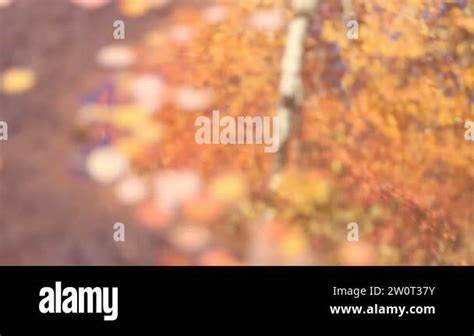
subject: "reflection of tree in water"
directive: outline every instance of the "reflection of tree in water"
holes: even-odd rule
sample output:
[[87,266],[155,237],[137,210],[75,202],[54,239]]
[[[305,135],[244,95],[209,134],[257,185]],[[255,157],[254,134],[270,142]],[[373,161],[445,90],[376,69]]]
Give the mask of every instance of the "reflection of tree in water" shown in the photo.
[[[120,96],[128,104],[153,85],[160,100],[159,107],[147,112],[136,107],[122,115],[120,106],[114,107],[107,124],[118,126],[122,133],[112,140],[113,147],[133,162],[135,172],[143,172],[141,185],[154,185],[154,195],[137,200],[139,221],[163,231],[182,253],[170,254],[171,261],[209,262],[208,253],[226,260],[263,263],[333,263],[354,264],[470,263],[469,241],[472,216],[472,154],[463,138],[462,121],[469,116],[469,97],[473,60],[467,44],[473,33],[472,9],[462,3],[445,10],[426,2],[363,1],[321,2],[309,16],[301,9],[292,15],[281,1],[270,1],[251,1],[238,5],[226,3],[200,9],[180,8],[175,13],[175,23],[165,29],[151,31],[137,49],[140,71],[123,73],[115,78],[120,87],[130,82],[135,91]],[[257,146],[224,146],[200,147],[194,141],[194,121],[198,115],[209,115],[214,108],[232,116],[274,115],[278,111],[279,81],[283,96],[280,107],[282,119],[293,123],[283,164]],[[313,18],[305,44],[302,79],[298,78],[301,54],[292,40],[305,32],[306,18]],[[344,24],[349,18],[361,20],[361,39],[352,41],[347,38]],[[361,241],[355,244],[346,242],[346,224],[357,221],[361,230]],[[147,82],[138,77],[143,70],[156,77]],[[157,129],[144,132],[156,135],[145,139],[137,134],[151,127]],[[141,190],[139,179],[133,177],[137,187],[120,190]],[[296,6],[311,5],[312,1],[296,1]],[[289,37],[286,41],[284,29],[289,23]],[[301,109],[297,96],[304,91]]]

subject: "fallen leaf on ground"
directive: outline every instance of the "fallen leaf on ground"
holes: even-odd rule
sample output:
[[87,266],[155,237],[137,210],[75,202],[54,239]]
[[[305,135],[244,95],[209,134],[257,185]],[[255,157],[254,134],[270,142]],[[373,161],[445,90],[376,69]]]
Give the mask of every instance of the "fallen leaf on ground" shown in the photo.
[[139,203],[143,201],[148,195],[148,189],[146,183],[144,179],[137,176],[129,176],[120,182],[116,187],[115,192],[116,196],[120,202],[126,205],[134,205]]
[[115,182],[129,170],[129,163],[128,159],[113,147],[106,146],[98,148],[91,152],[86,162],[86,169],[90,177],[99,183],[106,184]]
[[13,95],[14,94],[20,94],[25,92],[33,88],[36,82],[36,76],[33,71],[27,68],[19,67],[15,67],[9,69],[4,72],[1,78],[1,88],[4,93]]
[[135,216],[140,224],[152,228],[159,229],[163,229],[168,227],[172,224],[175,219],[175,213],[167,210],[158,208],[153,201],[148,201],[141,204],[137,209],[135,213]]
[[107,68],[111,68],[115,69],[126,68],[134,64],[136,60],[136,55],[134,51],[129,47],[122,45],[117,45],[109,45],[101,48],[97,55],[97,63],[101,66]]

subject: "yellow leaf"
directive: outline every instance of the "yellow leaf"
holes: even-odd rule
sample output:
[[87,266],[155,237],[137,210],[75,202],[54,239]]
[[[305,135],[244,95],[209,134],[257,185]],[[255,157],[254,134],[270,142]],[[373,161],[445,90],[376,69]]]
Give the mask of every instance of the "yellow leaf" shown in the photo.
[[247,191],[247,186],[241,175],[236,174],[228,173],[230,174],[225,174],[218,177],[212,182],[210,189],[211,194],[217,199],[221,201],[228,202],[234,202],[242,199],[246,195]]
[[121,0],[119,6],[120,12],[126,16],[132,17],[136,17],[144,15],[150,8],[150,4],[148,0]]
[[115,111],[113,118],[113,123],[118,127],[128,129],[133,129],[145,125],[149,122],[147,113],[142,108],[132,105],[125,105],[117,107]]
[[8,94],[19,94],[27,91],[31,89],[35,85],[36,81],[36,76],[32,71],[27,68],[16,67],[5,71],[1,79],[1,87],[4,92]]
[[308,253],[310,249],[304,233],[299,229],[293,229],[284,239],[281,245],[281,251],[286,257],[291,258],[296,258],[304,255]]

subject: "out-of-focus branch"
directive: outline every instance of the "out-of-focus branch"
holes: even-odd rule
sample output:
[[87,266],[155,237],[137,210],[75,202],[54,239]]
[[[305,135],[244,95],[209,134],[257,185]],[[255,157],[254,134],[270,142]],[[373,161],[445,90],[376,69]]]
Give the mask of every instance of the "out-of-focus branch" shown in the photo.
[[281,102],[279,107],[278,114],[280,121],[280,149],[278,153],[277,166],[277,171],[282,168],[287,158],[288,150],[288,141],[296,123],[298,111],[303,101],[304,94],[303,89],[302,71],[304,56],[304,46],[307,33],[311,23],[311,19],[317,5],[317,0],[293,0],[292,4],[295,15],[289,26],[287,39],[281,67],[281,73],[280,90]]
[[[298,128],[299,116],[299,111],[303,101],[303,85],[302,72],[304,56],[304,49],[306,37],[311,23],[311,18],[316,8],[317,0],[293,0],[292,4],[295,15],[290,24],[284,53],[281,65],[281,69],[280,92],[281,100],[278,112],[278,116],[280,120],[279,138],[280,146],[277,155],[277,160],[275,168],[268,191],[271,193],[277,187],[280,173],[285,164],[288,150],[288,141],[294,130]],[[270,224],[275,217],[275,209],[267,208],[263,213],[258,223],[251,223],[248,227],[252,240],[249,245],[248,254],[248,259],[251,264],[262,265],[271,264],[273,260],[272,257],[273,249],[264,238],[264,228]]]
[[347,23],[349,20],[354,19],[355,15],[353,7],[353,0],[342,0],[343,12],[343,18],[345,23]]

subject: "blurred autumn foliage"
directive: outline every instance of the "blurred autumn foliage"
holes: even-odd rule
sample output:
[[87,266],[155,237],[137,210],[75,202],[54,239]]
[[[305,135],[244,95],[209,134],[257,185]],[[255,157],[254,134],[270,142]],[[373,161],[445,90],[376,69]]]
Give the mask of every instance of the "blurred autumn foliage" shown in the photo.
[[[360,36],[358,40],[347,39],[343,4],[338,1],[319,1],[306,45],[304,73],[304,103],[300,113],[299,153],[291,153],[285,168],[274,175],[275,155],[267,154],[258,145],[200,146],[194,140],[196,118],[201,115],[211,116],[213,110],[232,116],[275,116],[279,101],[278,88],[282,51],[285,46],[285,30],[293,15],[286,0],[247,0],[243,1],[214,1],[208,6],[182,6],[176,9],[171,20],[146,34],[138,45],[131,47],[134,63],[111,73],[78,115],[78,126],[91,144],[106,135],[109,139],[107,153],[92,153],[88,163],[91,174],[100,182],[116,182],[118,199],[135,207],[137,221],[164,236],[173,248],[158,253],[158,264],[375,264],[388,265],[411,264],[474,264],[474,157],[471,143],[464,140],[464,121],[474,118],[474,3],[466,1],[401,0],[353,0],[351,16],[359,22]],[[347,225],[352,222],[360,224],[360,242],[347,242]],[[123,168],[116,175],[100,173],[106,165]]]

